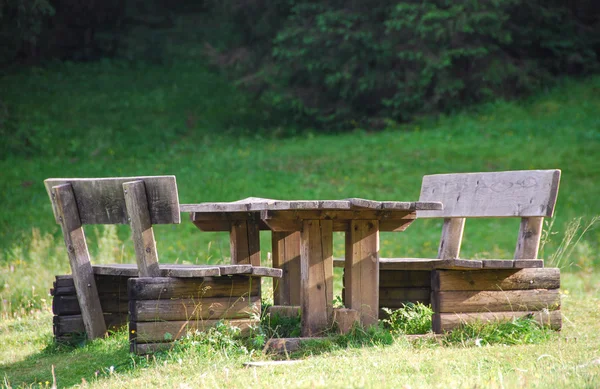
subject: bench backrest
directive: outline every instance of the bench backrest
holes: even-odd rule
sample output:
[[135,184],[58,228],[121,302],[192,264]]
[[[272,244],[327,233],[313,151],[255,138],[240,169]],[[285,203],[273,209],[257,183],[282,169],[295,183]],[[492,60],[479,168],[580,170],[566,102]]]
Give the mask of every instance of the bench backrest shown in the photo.
[[[145,188],[149,211],[152,224],[176,224],[180,223],[179,203],[175,176],[148,176],[143,177],[93,178],[52,178],[44,181],[47,192],[52,200],[52,187],[64,184],[70,184],[72,188],[77,205],[80,220],[82,224],[129,224],[128,216],[123,188],[124,183],[143,180]],[[55,203],[52,201],[54,214],[58,224],[60,224]]]
[[442,201],[444,208],[439,211],[418,211],[418,218],[445,218],[438,258],[458,258],[465,219],[475,217],[518,217],[522,219],[515,255],[515,259],[535,259],[537,256],[544,217],[552,217],[558,193],[561,170],[526,170],[522,171],[512,171],[481,173],[442,174],[425,176],[422,182],[420,201]]
[[167,224],[180,223],[179,203],[175,176],[156,176],[149,177],[89,178],[46,179],[44,183],[51,201],[56,222],[61,225],[69,259],[78,300],[86,332],[90,339],[103,336],[106,332],[105,324],[83,228],[84,224],[130,224],[135,248],[137,266],[141,277],[158,277],[160,273],[152,224]]

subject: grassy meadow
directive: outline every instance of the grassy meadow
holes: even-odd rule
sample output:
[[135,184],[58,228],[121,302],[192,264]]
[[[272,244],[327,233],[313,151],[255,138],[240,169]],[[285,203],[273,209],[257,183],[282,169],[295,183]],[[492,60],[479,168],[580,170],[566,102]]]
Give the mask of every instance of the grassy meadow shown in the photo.
[[[0,386],[51,387],[53,365],[58,386],[125,387],[139,386],[206,387],[272,386],[303,387],[556,387],[600,387],[600,256],[600,229],[590,224],[600,212],[600,77],[564,81],[528,99],[514,102],[497,101],[446,117],[424,118],[408,125],[391,124],[386,131],[370,132],[359,128],[344,134],[321,134],[312,130],[273,125],[285,118],[267,117],[250,96],[235,90],[230,82],[198,62],[178,62],[165,66],[108,61],[82,64],[54,64],[3,74],[0,79],[0,98],[8,108],[7,124],[14,135],[3,141],[0,170]],[[51,345],[50,289],[54,275],[69,273],[68,262],[42,181],[50,177],[96,177],[174,174],[177,178],[180,202],[231,201],[251,196],[287,199],[335,199],[361,197],[382,200],[417,200],[422,176],[435,173],[555,168],[563,170],[555,217],[546,226],[542,256],[563,270],[564,331],[534,344],[476,346],[471,339],[447,345],[432,341],[411,343],[401,337],[360,347],[315,347],[307,353],[313,355],[293,366],[244,369],[241,362],[273,358],[257,349],[218,342],[218,348],[186,347],[153,357],[140,358],[129,355],[125,333],[69,350]],[[160,261],[174,263],[226,263],[229,259],[228,234],[200,232],[184,217],[181,225],[155,227]],[[519,220],[469,220],[466,224],[463,257],[510,258],[514,250]],[[382,233],[381,256],[435,256],[441,223],[419,219],[404,234]],[[94,263],[133,262],[133,250],[126,226],[107,228],[86,228]],[[270,235],[261,233],[262,255],[266,264],[270,247]],[[334,256],[343,254],[343,236],[335,236]],[[336,273],[336,294],[340,291],[339,273]]]

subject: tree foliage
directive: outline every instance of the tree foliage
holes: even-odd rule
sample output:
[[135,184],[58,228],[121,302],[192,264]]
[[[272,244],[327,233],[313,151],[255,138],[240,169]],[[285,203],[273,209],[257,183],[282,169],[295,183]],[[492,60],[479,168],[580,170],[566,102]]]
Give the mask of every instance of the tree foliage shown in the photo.
[[509,96],[529,91],[559,74],[583,74],[597,70],[600,51],[600,8],[594,0],[419,0],[391,1],[291,0],[276,2],[261,0],[228,0],[229,17],[242,21],[239,31],[244,37],[242,43],[253,54],[242,66],[241,84],[255,88],[274,107],[294,111],[300,116],[309,117],[329,127],[334,124],[345,128],[358,125],[382,126],[388,121],[406,120],[420,114],[452,110],[461,106],[499,96]]

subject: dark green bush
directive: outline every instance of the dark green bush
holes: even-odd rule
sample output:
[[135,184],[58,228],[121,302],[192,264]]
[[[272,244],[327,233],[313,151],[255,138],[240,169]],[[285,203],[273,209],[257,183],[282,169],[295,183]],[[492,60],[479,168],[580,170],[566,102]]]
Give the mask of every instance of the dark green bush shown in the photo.
[[572,2],[564,0],[539,1],[513,0],[421,0],[393,1],[289,0],[282,2],[231,0],[220,8],[221,15],[239,21],[240,45],[249,52],[242,63],[236,62],[235,71],[242,74],[239,84],[257,91],[275,109],[296,112],[296,118],[309,117],[324,125],[346,128],[360,126],[382,127],[391,121],[406,120],[424,113],[443,112],[499,96],[514,96],[534,89],[560,74],[585,74],[598,69],[600,9],[592,0]]

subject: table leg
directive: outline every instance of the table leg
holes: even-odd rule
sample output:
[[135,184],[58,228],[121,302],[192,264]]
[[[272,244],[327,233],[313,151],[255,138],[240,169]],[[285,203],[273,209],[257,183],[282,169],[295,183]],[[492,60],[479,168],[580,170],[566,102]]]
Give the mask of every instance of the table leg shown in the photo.
[[254,266],[260,266],[260,242],[259,227],[257,222],[253,220],[237,220],[231,222],[230,238],[231,258],[232,264],[250,264]]
[[375,220],[352,220],[346,233],[345,268],[344,276],[345,302],[346,307],[359,311],[362,325],[366,327],[377,323],[379,306],[379,222]]
[[274,279],[274,305],[293,305],[297,306],[301,305],[300,292],[301,287],[300,282],[300,231],[294,232],[272,232],[273,267],[283,269],[283,275],[281,279]]
[[304,220],[300,241],[300,249],[301,299],[302,329],[302,336],[317,336],[330,326],[333,307],[333,222],[329,220]]

